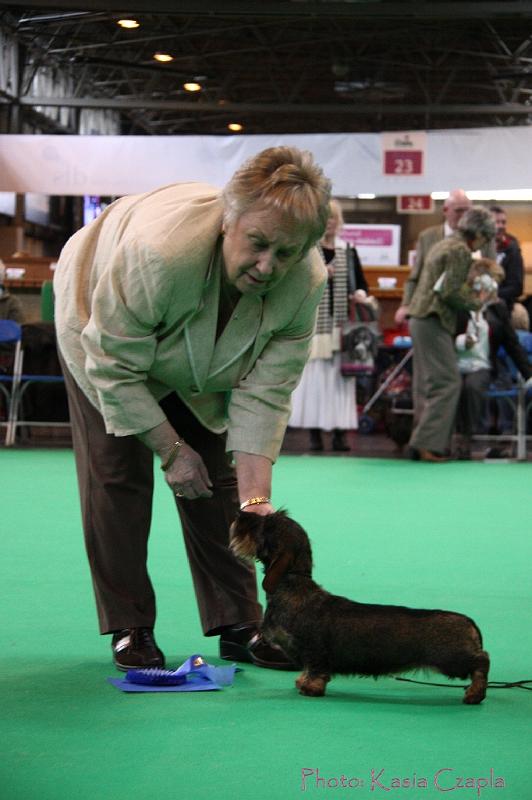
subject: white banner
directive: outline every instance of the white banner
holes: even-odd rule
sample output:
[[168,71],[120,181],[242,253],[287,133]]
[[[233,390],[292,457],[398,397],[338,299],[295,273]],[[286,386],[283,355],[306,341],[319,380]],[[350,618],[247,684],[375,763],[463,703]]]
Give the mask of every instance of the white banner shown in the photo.
[[76,136],[0,135],[0,192],[30,192],[54,195],[120,195],[147,191],[160,186],[179,181],[203,181],[222,186],[245,159],[266,147],[287,144],[310,150],[333,182],[334,194],[344,196],[371,193],[382,195],[421,194],[461,187],[471,190],[494,189],[532,189],[532,127],[427,131],[424,175],[382,175],[382,134],[330,134],[229,136]]

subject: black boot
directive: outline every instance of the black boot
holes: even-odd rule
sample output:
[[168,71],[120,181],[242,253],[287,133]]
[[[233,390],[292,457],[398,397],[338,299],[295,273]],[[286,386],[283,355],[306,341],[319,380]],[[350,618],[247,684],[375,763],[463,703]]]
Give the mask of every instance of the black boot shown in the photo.
[[324,448],[323,443],[321,431],[319,428],[311,428],[310,431],[310,451],[323,451]]
[[333,433],[332,442],[332,449],[336,451],[345,452],[350,451],[350,447],[346,440],[345,435],[345,430],[339,429],[334,429]]

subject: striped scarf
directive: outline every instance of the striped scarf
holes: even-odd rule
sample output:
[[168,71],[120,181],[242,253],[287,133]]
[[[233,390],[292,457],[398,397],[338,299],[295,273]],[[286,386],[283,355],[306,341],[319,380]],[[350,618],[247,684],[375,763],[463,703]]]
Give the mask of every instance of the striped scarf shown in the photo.
[[[332,282],[333,316],[330,315],[331,281],[327,282],[323,296],[318,307],[315,334],[332,334],[333,328],[342,327],[348,317],[348,279],[347,252],[344,247],[336,247],[334,259],[330,263],[334,268],[334,274]],[[318,249],[323,259],[324,255],[319,243]]]

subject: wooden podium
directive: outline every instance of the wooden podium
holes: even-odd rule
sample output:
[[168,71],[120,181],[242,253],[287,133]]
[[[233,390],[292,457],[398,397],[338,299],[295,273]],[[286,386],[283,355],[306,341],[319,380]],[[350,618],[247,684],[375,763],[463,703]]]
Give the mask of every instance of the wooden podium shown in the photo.
[[[378,299],[380,306],[380,317],[379,322],[381,329],[391,328],[395,327],[394,315],[396,310],[400,306],[405,283],[410,274],[411,270],[409,266],[373,266],[363,266],[363,272],[367,282],[369,293]],[[378,278],[396,278],[396,284],[394,288],[380,288]]]
[[57,258],[47,257],[37,257],[26,254],[15,255],[17,256],[5,257],[2,259],[7,270],[14,269],[23,269],[25,274],[21,277],[11,278],[6,276],[4,283],[8,289],[35,289],[40,290],[44,281],[53,279],[54,272],[50,265],[56,264]]

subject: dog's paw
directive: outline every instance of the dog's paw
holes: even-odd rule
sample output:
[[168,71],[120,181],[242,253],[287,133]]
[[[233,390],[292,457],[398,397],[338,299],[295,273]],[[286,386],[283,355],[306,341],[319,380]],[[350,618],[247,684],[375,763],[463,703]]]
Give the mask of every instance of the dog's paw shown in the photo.
[[468,704],[480,704],[484,699],[487,693],[483,690],[480,690],[476,688],[469,687],[464,694],[463,703]]
[[296,687],[301,695],[317,697],[324,695],[327,681],[324,677],[315,676],[311,677],[303,673],[295,682]]

